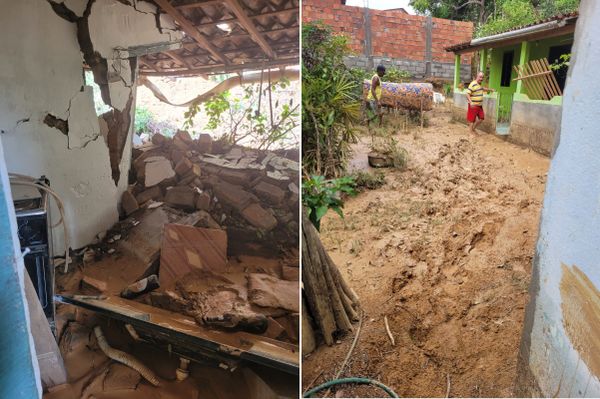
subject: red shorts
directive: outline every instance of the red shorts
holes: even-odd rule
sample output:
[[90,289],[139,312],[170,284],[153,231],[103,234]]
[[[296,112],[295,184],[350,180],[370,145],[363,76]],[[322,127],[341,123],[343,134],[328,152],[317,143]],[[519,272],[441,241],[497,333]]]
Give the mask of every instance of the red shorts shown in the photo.
[[468,104],[468,108],[467,117],[468,122],[475,122],[477,116],[480,120],[484,120],[484,114],[483,107],[481,106],[472,105]]

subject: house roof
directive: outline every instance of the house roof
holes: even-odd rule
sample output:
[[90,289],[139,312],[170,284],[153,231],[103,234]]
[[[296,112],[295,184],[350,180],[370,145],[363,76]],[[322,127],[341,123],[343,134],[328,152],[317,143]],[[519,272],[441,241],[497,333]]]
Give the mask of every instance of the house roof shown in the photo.
[[173,18],[179,29],[185,33],[181,49],[160,49],[164,52],[144,55],[140,57],[140,73],[147,75],[171,75],[176,76],[239,72],[248,70],[299,64],[299,0],[154,0],[161,13],[166,13]]
[[542,38],[552,37],[566,34],[574,32],[575,24],[578,17],[578,11],[566,14],[561,14],[536,21],[533,23],[516,27],[496,34],[456,44],[445,48],[448,52],[462,53],[474,51],[484,48],[499,47],[505,45],[512,44],[528,40],[536,40]]

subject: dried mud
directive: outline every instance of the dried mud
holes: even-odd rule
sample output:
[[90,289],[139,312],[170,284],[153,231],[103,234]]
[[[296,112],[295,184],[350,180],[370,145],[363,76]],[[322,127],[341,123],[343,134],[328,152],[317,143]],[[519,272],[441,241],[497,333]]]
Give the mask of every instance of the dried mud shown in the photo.
[[[357,376],[374,378],[393,388],[401,397],[444,397],[449,392],[450,397],[497,397],[512,396],[517,367],[517,358],[540,212],[549,160],[534,152],[514,145],[488,134],[470,135],[467,126],[450,122],[450,115],[446,107],[435,107],[429,127],[415,134],[398,133],[395,138],[409,153],[408,167],[402,171],[384,169],[387,183],[379,189],[362,193],[346,202],[344,220],[332,213],[323,218],[321,234],[324,244],[347,280],[359,295],[364,312],[361,335],[349,363],[342,376]],[[352,335],[347,335],[331,347],[323,346],[303,360],[303,389],[325,382],[335,375],[352,342]],[[343,397],[376,397],[382,393],[375,388],[345,386],[337,394]],[[364,138],[356,146],[351,168],[365,169],[370,138]],[[383,316],[387,317],[397,345],[392,346],[385,329]],[[402,124],[389,120],[389,125]]]

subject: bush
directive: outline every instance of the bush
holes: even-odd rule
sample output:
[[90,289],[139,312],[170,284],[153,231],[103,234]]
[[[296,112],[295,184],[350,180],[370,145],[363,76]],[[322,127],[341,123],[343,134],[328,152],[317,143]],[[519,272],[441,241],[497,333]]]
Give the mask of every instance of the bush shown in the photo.
[[160,121],[156,120],[154,114],[144,107],[137,107],[135,111],[135,119],[134,128],[136,133],[140,135],[145,133],[151,136],[157,133],[160,133],[166,136],[173,136],[178,129],[175,125],[168,121],[164,120]]
[[386,182],[385,176],[383,172],[379,171],[372,173],[361,171],[351,174],[351,177],[354,181],[356,189],[360,191],[365,190],[371,190],[379,188],[383,186]]
[[344,202],[344,195],[356,195],[355,184],[353,178],[348,176],[336,179],[326,180],[324,176],[312,176],[303,182],[303,194],[302,198],[303,204],[307,207],[308,217],[315,227],[320,231],[320,221],[330,208],[334,210],[339,216],[343,218],[343,214],[342,210]]

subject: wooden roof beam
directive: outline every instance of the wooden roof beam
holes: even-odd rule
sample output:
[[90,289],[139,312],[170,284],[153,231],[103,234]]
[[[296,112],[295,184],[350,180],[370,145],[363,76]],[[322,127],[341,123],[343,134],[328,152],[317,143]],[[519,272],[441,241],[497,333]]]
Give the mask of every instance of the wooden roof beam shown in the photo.
[[168,0],[154,0],[157,5],[175,20],[186,34],[194,39],[199,44],[206,49],[217,59],[226,65],[230,64],[229,60],[222,54],[219,51],[214,45],[212,45],[204,35],[198,31],[196,27],[184,16],[170,4]]
[[184,76],[206,74],[212,74],[233,73],[246,70],[258,70],[266,68],[273,68],[299,64],[299,57],[293,57],[291,58],[281,58],[277,60],[273,60],[268,62],[250,62],[245,64],[233,65],[218,65],[201,67],[185,70],[175,70],[156,72],[142,72],[148,76]]
[[225,0],[225,4],[227,4],[228,8],[234,13],[238,20],[238,23],[248,32],[251,37],[262,49],[266,53],[270,59],[275,59],[278,57],[270,45],[251,19],[246,13],[239,2],[239,0]]
[[188,68],[189,69],[193,68],[192,67],[184,58],[173,52],[165,52],[166,55],[183,66]]
[[[298,12],[298,7],[294,8],[290,8],[274,11],[272,11],[260,14],[249,16],[249,18],[253,19],[284,14],[292,12]],[[237,18],[231,18],[215,21],[202,23],[195,25],[197,28],[212,27],[220,24],[227,23],[232,23],[237,21]]]

